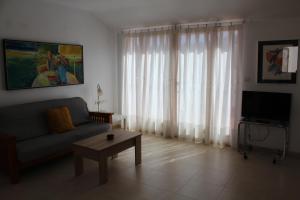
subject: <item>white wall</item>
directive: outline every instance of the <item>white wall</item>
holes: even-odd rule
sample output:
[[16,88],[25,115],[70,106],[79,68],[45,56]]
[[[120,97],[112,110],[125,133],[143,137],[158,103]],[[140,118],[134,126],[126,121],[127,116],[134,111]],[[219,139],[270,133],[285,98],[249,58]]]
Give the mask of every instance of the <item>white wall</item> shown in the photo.
[[[244,90],[257,90],[261,91],[282,92],[287,92],[293,94],[291,114],[290,129],[290,151],[295,152],[300,152],[300,82],[300,72],[297,73],[297,84],[258,84],[256,80],[257,80],[257,57],[258,41],[277,40],[300,39],[300,19],[291,19],[289,20],[264,20],[248,21],[245,26],[245,52],[244,57],[245,61],[244,68]],[[267,146],[271,146],[274,147],[279,145],[278,141],[280,141],[280,134],[279,130],[272,129],[271,132],[273,135],[267,142]],[[259,134],[264,134],[266,129],[254,129]]]
[[33,101],[57,98],[79,96],[84,98],[88,103],[89,108],[92,110],[96,109],[94,102],[96,98],[96,86],[99,81],[104,92],[103,99],[106,100],[102,108],[108,111],[114,111],[114,89],[116,64],[115,61],[115,36],[113,31],[93,16],[85,12],[45,2],[32,0],[21,1],[11,0],[0,0],[0,40],[5,38],[10,39],[28,40],[35,41],[56,42],[82,44],[84,47],[84,85],[66,86],[60,87],[10,91],[5,90],[2,46],[1,44],[0,63],[0,106]]

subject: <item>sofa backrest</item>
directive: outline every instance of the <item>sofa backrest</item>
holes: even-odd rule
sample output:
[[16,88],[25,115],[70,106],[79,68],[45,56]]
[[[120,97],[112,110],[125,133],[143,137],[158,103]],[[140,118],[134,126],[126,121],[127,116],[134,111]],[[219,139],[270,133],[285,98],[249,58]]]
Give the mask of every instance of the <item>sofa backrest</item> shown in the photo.
[[0,108],[0,133],[15,135],[18,141],[24,140],[44,135],[48,133],[47,116],[46,114],[48,109],[57,107],[62,106],[66,106],[69,108],[73,121],[74,125],[78,125],[85,122],[89,121],[89,115],[87,105],[83,98],[78,97],[71,98],[57,99],[38,102],[29,103],[10,106]]

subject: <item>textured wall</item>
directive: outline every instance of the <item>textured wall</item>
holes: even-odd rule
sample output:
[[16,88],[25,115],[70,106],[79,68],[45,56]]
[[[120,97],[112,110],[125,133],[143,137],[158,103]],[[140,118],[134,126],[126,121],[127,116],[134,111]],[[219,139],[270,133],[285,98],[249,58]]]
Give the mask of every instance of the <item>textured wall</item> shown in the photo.
[[116,77],[115,72],[115,39],[114,32],[93,16],[86,12],[57,5],[33,0],[26,1],[6,0],[0,0],[0,39],[6,38],[13,39],[52,42],[76,43],[84,45],[84,71],[85,85],[68,86],[49,88],[9,91],[5,90],[2,46],[1,44],[0,63],[0,106],[47,99],[78,96],[83,97],[88,103],[89,108],[95,110],[96,88],[97,82],[99,82],[104,92],[103,99],[106,100],[102,108],[108,111],[114,111],[114,86]]

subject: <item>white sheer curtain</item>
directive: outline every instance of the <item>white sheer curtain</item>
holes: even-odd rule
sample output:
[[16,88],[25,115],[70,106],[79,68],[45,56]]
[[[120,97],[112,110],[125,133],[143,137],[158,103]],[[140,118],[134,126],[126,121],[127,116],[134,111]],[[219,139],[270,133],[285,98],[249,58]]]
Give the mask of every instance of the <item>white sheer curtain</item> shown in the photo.
[[167,135],[170,118],[170,74],[172,35],[171,30],[166,30],[158,32],[156,31],[151,32],[131,33],[126,34],[123,39],[123,44],[122,85],[122,114],[126,116],[127,126],[128,129],[164,135]]
[[127,128],[131,130],[137,130],[170,136],[177,136],[181,138],[193,140],[197,142],[212,143],[221,147],[227,144],[231,144],[231,138],[239,112],[239,98],[241,94],[240,74],[241,64],[241,25],[233,25],[235,26],[182,29],[177,32],[171,30],[163,31],[150,31],[138,33],[126,33],[123,38],[122,89],[122,114],[126,116]]
[[241,93],[240,81],[241,57],[240,50],[241,42],[241,26],[228,26],[226,27],[219,27],[199,28],[184,30],[180,31],[178,38],[178,82],[177,111],[179,131],[178,132],[179,137],[184,138],[192,139],[197,142],[212,143],[221,147],[227,144],[231,145],[231,134],[235,126],[237,113],[239,110],[239,97]]

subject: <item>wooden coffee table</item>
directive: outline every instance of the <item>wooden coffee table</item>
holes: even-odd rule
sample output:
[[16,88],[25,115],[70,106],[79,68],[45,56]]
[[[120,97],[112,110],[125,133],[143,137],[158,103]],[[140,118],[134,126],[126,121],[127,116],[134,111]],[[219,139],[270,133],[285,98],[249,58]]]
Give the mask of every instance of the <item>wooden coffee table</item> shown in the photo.
[[[78,142],[73,143],[72,147],[74,152],[75,158],[75,163],[74,161],[75,169],[75,176],[78,176],[82,174],[84,169],[83,164],[83,158],[91,159],[97,161],[99,166],[99,184],[103,184],[107,182],[108,178],[107,171],[107,158],[127,149],[134,146],[135,148],[135,164],[138,165],[141,163],[141,134],[136,132],[130,132],[122,130],[114,130],[109,132],[78,141]],[[106,137],[110,133],[114,133],[114,139],[110,141],[107,140]]]

